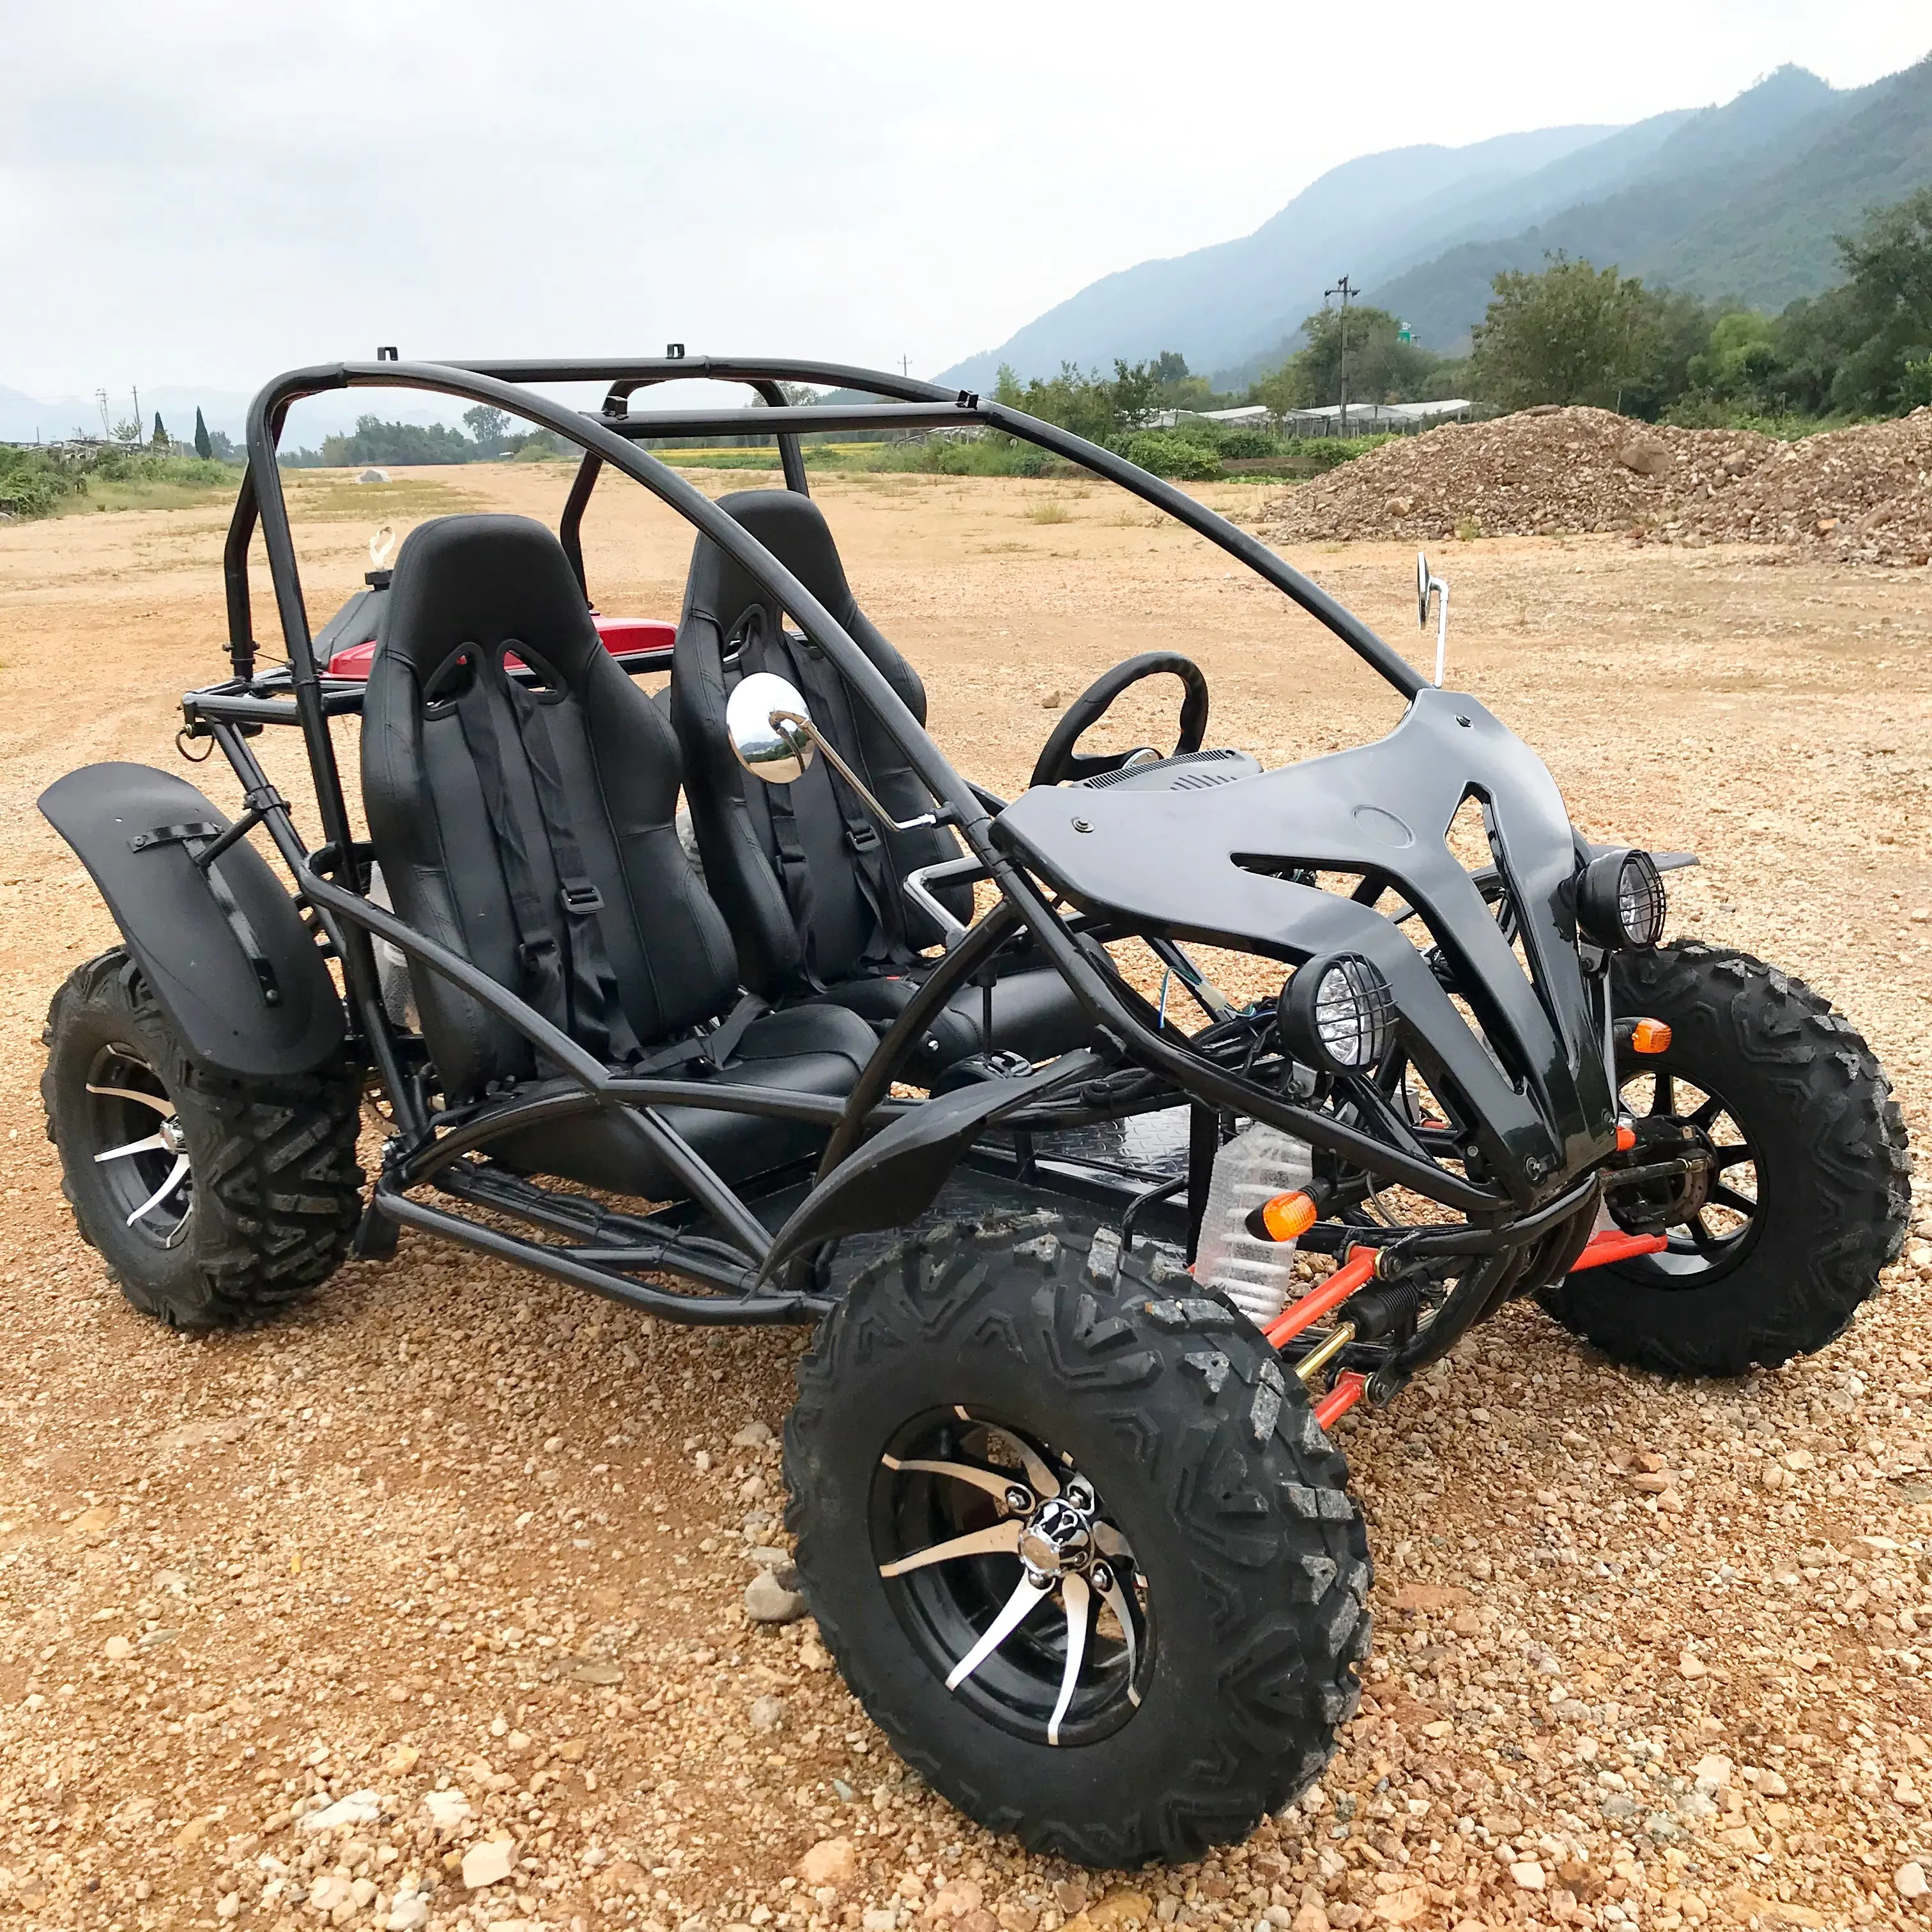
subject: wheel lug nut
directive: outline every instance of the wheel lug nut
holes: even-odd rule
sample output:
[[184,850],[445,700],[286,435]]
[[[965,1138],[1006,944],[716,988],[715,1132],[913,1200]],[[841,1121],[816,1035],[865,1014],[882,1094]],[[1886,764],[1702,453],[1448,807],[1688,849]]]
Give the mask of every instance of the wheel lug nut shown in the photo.
[[1005,1499],[1009,1509],[1016,1513],[1030,1510],[1034,1500],[1028,1490],[1016,1486],[1007,1490]]
[[1096,1563],[1090,1574],[1093,1587],[1104,1595],[1112,1588],[1112,1580],[1110,1570],[1104,1563]]

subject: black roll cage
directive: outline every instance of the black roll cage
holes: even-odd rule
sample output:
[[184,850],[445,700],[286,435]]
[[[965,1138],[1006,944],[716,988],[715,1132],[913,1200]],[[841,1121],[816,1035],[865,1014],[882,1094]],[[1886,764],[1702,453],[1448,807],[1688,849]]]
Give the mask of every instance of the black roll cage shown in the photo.
[[[1004,1108],[982,1107],[978,1121],[1016,1132],[1108,1118],[1180,1100],[1262,1120],[1464,1216],[1463,1222],[1408,1238],[1432,1252],[1483,1257],[1465,1300],[1493,1300],[1493,1279],[1509,1256],[1582,1204],[1594,1177],[1534,1202],[1450,1169],[1386,1107],[1366,1111],[1377,1133],[1288,1099],[1202,1053],[1097,961],[1092,938],[991,836],[1000,801],[960,776],[841,625],[775,556],[641,440],[692,435],[774,435],[788,488],[806,489],[800,433],[854,429],[992,429],[1030,442],[1118,484],[1216,545],[1287,596],[1412,701],[1426,682],[1392,647],[1283,559],[1178,489],[1102,447],[982,396],[864,368],[800,361],[673,356],[630,360],[354,362],[294,370],[268,383],[250,406],[246,468],[224,553],[232,677],[184,697],[184,735],[213,739],[235,770],[250,807],[237,832],[266,827],[344,972],[352,1022],[392,1107],[395,1128],[370,1204],[371,1219],[417,1226],[680,1321],[744,1322],[809,1319],[829,1305],[796,1242],[777,1247],[765,1224],[662,1117],[665,1104],[811,1120],[830,1130],[812,1190],[865,1154],[869,1135],[932,1102],[896,1101],[890,1090],[935,1010],[1024,928],[1094,1022],[1102,1049],[1066,1054]],[[562,515],[561,538],[581,584],[580,520],[602,470],[612,468],[643,486],[724,550],[800,626],[897,743],[1000,900],[949,952],[880,1044],[844,1102],[732,1082],[638,1078],[607,1068],[508,989],[366,896],[370,847],[355,841],[328,721],[361,710],[362,685],[327,677],[316,664],[276,452],[289,407],[305,396],[362,387],[414,388],[500,407],[574,444],[583,452]],[[449,981],[522,1034],[572,1082],[572,1089],[435,1110],[385,1010],[372,940],[379,938]],[[579,1196],[549,1193],[462,1158],[538,1123],[597,1109],[614,1112],[682,1180],[694,1206],[642,1216],[616,1214]],[[316,796],[323,842],[309,849],[246,741],[271,722],[301,727]],[[259,524],[288,663],[258,675],[247,563]],[[757,407],[634,411],[639,390],[694,378],[747,384],[762,398]],[[574,1245],[525,1240],[406,1195],[420,1184],[576,1239]],[[602,410],[580,412],[524,386],[590,380],[607,386]],[[887,400],[861,404],[788,404],[782,382],[847,388]],[[634,1279],[641,1269],[666,1269],[713,1293],[682,1294]],[[669,668],[666,652],[626,660],[632,670]]]

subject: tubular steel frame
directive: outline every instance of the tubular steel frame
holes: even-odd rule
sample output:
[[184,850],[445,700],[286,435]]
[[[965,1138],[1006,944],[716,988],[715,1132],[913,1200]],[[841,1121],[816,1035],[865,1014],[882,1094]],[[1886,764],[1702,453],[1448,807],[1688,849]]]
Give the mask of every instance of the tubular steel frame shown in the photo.
[[[798,1261],[770,1281],[772,1238],[745,1202],[662,1119],[663,1105],[743,1112],[824,1124],[830,1132],[812,1185],[826,1183],[874,1130],[910,1106],[890,1093],[934,1012],[1024,927],[1069,986],[1104,1042],[1177,1100],[1258,1118],[1461,1214],[1463,1222],[1402,1237],[1406,1253],[1468,1256],[1472,1264],[1426,1333],[1445,1348],[1501,1300],[1528,1247],[1595,1198],[1594,1174],[1526,1211],[1521,1198],[1449,1170],[1385,1108],[1369,1113],[1388,1138],[1294,1102],[1205,1058],[1090,956],[1090,944],[990,835],[999,802],[958,775],[875,667],[812,593],[730,516],[640,442],[689,434],[775,436],[788,488],[806,489],[800,434],[829,430],[988,428],[1025,440],[1112,482],[1222,548],[1316,619],[1411,701],[1426,680],[1381,638],[1274,552],[1171,484],[1070,433],[980,396],[879,371],[815,362],[688,356],[638,359],[343,362],[291,371],[266,386],[250,406],[246,470],[224,553],[232,678],[184,698],[184,730],[219,744],[256,811],[343,966],[350,1013],[394,1112],[396,1129],[372,1197],[370,1214],[425,1230],[681,1321],[744,1322],[812,1319],[829,1304]],[[316,664],[276,452],[289,407],[308,395],[359,387],[410,388],[500,407],[574,444],[583,452],[562,518],[562,542],[582,584],[581,518],[604,468],[639,483],[726,552],[798,622],[889,733],[998,892],[1000,902],[947,954],[886,1034],[844,1102],[740,1083],[632,1077],[605,1067],[507,988],[366,897],[368,848],[354,840],[328,720],[361,710],[362,686],[326,676]],[[372,942],[381,939],[464,991],[565,1070],[576,1090],[433,1114],[384,1009]],[[598,1109],[615,1112],[680,1178],[712,1228],[700,1235],[654,1216],[623,1216],[478,1170],[462,1157],[539,1122]],[[323,843],[310,850],[245,741],[269,722],[300,725],[316,796]],[[259,524],[286,652],[287,668],[257,676],[248,556]],[[744,383],[762,398],[757,408],[634,411],[632,397],[664,382],[698,379]],[[422,1184],[565,1234],[591,1231],[592,1242],[574,1248],[521,1240],[406,1194]],[[1037,1100],[1004,1123],[1018,1130],[1104,1116],[1076,1101]],[[836,386],[889,399],[868,404],[787,404],[783,382]],[[602,410],[580,412],[524,386],[590,380],[607,386]],[[640,1268],[666,1269],[713,1293],[682,1295],[629,1278]],[[1349,1238],[1388,1244],[1388,1232],[1364,1228]]]

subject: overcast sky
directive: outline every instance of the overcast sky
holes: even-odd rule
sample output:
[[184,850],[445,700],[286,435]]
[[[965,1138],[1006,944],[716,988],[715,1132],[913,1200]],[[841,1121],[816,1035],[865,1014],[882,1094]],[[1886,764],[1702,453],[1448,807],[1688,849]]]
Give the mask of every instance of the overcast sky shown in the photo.
[[984,347],[1102,272],[1248,232],[1322,171],[1358,153],[1573,122],[1612,123],[1727,98],[1787,60],[1847,86],[1895,70],[1932,50],[1932,14],[1918,0],[1627,0],[1612,10],[1543,0],[1380,0],[1374,8],[1267,0],[1142,6],[1129,0],[541,0],[96,1],[69,6],[0,1],[0,384],[43,397],[184,383],[249,391],[277,369],[400,344],[405,356],[653,353],[671,338],[716,352],[806,355],[930,372]]

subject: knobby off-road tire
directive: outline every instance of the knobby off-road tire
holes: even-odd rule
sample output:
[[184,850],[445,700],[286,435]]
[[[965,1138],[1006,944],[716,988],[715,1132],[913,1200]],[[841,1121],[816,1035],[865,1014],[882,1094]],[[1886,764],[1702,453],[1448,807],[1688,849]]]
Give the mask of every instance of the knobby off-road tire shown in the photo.
[[[190,1060],[127,952],[118,946],[79,968],[54,996],[42,1039],[49,1054],[41,1085],[49,1137],[61,1153],[64,1192],[82,1237],[99,1251],[111,1276],[134,1307],[182,1330],[208,1330],[259,1321],[291,1307],[332,1274],[343,1261],[360,1216],[362,1172],[355,1160],[361,1082],[349,1065],[272,1082],[218,1076]],[[127,1216],[145,1191],[132,1173],[166,1175],[177,1151],[190,1162],[184,1189],[131,1226]],[[170,1143],[163,1152],[103,1163],[94,1159],[118,1142],[159,1132]],[[133,1096],[158,1091],[160,1102],[150,1105]],[[121,1087],[127,1099],[89,1088]]]
[[1612,968],[1614,1010],[1619,1017],[1654,1016],[1671,1026],[1672,1044],[1658,1060],[1619,1055],[1620,1082],[1658,1065],[1723,1100],[1756,1156],[1756,1208],[1745,1237],[1705,1273],[1672,1278],[1664,1257],[1647,1257],[1571,1276],[1540,1293],[1541,1304],[1562,1324],[1622,1362],[1668,1374],[1733,1376],[1822,1349],[1846,1328],[1858,1306],[1878,1290],[1880,1270],[1898,1256],[1909,1223],[1910,1162],[1903,1118],[1876,1058],[1851,1023],[1802,982],[1734,950],[1689,940],[1654,952],[1619,954]]
[[[1300,1384],[1253,1328],[1172,1262],[1121,1256],[1107,1232],[1090,1245],[1042,1213],[1013,1221],[947,1223],[908,1241],[860,1274],[803,1360],[784,1444],[791,1527],[806,1594],[844,1678],[901,1756],[963,1813],[1036,1851],[1102,1868],[1188,1860],[1246,1833],[1317,1778],[1360,1697],[1355,1666],[1368,1652],[1370,1565],[1364,1520],[1346,1489],[1346,1465],[1315,1422]],[[1034,1441],[1059,1473],[1087,1483],[1131,1554],[1115,1565],[1144,1600],[1138,1668],[1130,1652],[1084,1734],[1060,1740],[996,1712],[975,1679],[952,1694],[913,1613],[882,1578],[880,1483],[883,1458],[925,1418],[979,1418]],[[987,1585],[988,1606],[1024,1585],[1019,1557],[998,1556]],[[1062,1659],[1073,1622],[1071,1606],[1041,1612],[1034,1629],[1062,1632]],[[992,1618],[969,1618],[963,1642]],[[1138,1702],[1118,1688],[1131,1676]]]

